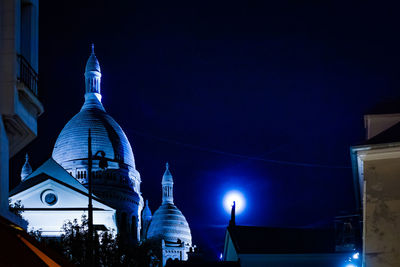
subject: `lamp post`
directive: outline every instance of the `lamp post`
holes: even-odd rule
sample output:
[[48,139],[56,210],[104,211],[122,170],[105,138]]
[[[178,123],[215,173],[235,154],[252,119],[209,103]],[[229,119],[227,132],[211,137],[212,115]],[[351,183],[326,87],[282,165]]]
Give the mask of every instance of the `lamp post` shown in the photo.
[[92,153],[91,140],[91,130],[89,127],[88,132],[88,195],[89,193],[88,200],[88,255],[88,266],[94,266],[94,257],[93,234],[93,215],[92,192],[92,170],[93,158],[98,158],[97,154],[101,154],[99,165],[99,168],[106,169],[108,165],[105,156],[105,152],[100,150],[93,155]]

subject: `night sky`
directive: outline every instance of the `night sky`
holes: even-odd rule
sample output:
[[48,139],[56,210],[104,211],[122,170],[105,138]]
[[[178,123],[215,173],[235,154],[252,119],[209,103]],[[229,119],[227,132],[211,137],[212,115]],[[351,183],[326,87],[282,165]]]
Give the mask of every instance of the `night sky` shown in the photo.
[[252,225],[302,227],[329,227],[335,215],[355,212],[349,147],[364,141],[363,115],[370,112],[400,112],[400,47],[398,6],[370,1],[292,1],[274,3],[203,1],[186,1],[181,3],[166,1],[40,1],[39,65],[40,95],[46,111],[40,118],[38,138],[12,160],[12,187],[16,185],[25,152],[29,152],[34,170],[50,157],[56,138],[69,119],[79,111],[84,99],[84,69],[90,50],[90,43],[94,41],[96,55],[101,64],[103,104],[107,111],[121,126],[131,142],[138,170],[142,178],[142,193],[154,212],[161,203],[161,180],[167,160],[173,175],[175,203],[188,220],[195,244],[217,256],[222,250],[225,228],[230,218],[221,205],[224,193],[232,189],[240,190],[248,200],[246,210],[237,217],[237,224]]

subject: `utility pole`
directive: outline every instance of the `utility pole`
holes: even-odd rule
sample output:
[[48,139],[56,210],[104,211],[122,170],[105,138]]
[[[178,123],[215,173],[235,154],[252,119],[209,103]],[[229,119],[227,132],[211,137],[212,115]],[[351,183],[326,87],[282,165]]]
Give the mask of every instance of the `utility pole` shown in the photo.
[[88,266],[92,267],[93,265],[94,267],[94,261],[93,240],[93,215],[92,194],[92,159],[91,136],[91,130],[89,127],[88,134],[88,191],[89,195],[88,200],[89,200],[88,205]]

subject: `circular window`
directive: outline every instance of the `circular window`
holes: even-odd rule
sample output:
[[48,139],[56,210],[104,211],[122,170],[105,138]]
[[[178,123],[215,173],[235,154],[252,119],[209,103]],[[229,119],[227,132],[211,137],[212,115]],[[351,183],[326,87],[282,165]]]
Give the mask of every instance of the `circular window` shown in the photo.
[[57,197],[56,193],[52,190],[45,190],[42,194],[41,198],[43,203],[45,203],[47,205],[51,206],[57,203],[58,198]]

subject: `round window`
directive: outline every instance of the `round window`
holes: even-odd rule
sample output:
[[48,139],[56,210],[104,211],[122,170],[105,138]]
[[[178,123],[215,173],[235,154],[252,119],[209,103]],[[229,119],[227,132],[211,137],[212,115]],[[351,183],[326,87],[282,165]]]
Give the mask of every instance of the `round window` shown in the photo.
[[53,205],[57,202],[57,198],[55,194],[51,193],[47,194],[46,194],[45,198],[45,202],[50,205]]
[[45,190],[42,194],[41,198],[43,203],[47,204],[47,205],[51,206],[57,203],[58,198],[57,197],[56,193],[52,190]]

